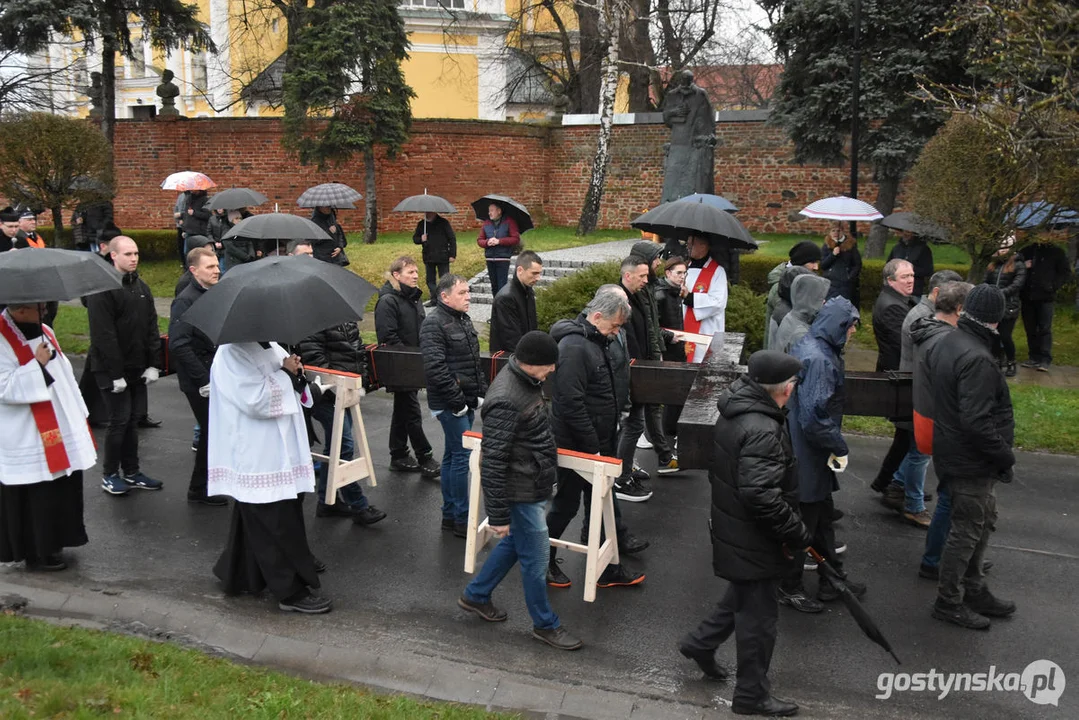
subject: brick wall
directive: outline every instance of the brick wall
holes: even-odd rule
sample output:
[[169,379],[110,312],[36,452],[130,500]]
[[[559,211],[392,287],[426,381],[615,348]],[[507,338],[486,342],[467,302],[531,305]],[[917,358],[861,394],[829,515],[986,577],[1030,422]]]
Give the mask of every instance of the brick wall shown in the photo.
[[[469,202],[486,193],[507,194],[527,205],[539,224],[575,225],[587,187],[597,127],[587,126],[548,128],[510,123],[444,120],[415,122],[410,142],[394,162],[380,156],[378,171],[380,230],[413,229],[418,216],[389,212],[402,198],[427,191],[446,197],[462,211],[453,220],[459,230],[479,226],[466,211]],[[169,173],[190,168],[210,175],[220,187],[249,187],[269,196],[271,202],[259,210],[268,211],[277,202],[281,211],[297,211],[295,200],[309,185],[338,180],[364,192],[363,160],[322,171],[300,165],[282,149],[280,121],[268,118],[164,120],[118,122],[115,149],[117,223],[123,228],[170,228],[173,193],[159,190],[160,183]],[[792,165],[791,148],[781,131],[759,122],[717,122],[716,192],[727,196],[742,209],[738,216],[753,232],[821,232],[820,221],[799,220],[794,213],[815,198],[842,193],[847,185],[847,169]],[[602,208],[601,227],[627,227],[632,218],[660,202],[663,177],[663,146],[669,132],[663,125],[616,125],[612,144],[614,151]],[[349,230],[361,228],[363,208],[342,212],[341,221]],[[862,197],[875,198],[876,189],[865,174]]]

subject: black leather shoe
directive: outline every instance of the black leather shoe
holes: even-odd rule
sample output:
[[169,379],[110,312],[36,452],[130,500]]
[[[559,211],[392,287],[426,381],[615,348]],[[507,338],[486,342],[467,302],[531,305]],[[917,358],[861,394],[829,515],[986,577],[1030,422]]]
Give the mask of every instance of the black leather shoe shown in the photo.
[[205,496],[193,495],[189,493],[187,497],[187,502],[194,504],[202,504],[210,506],[224,506],[228,505],[228,496],[223,495]]
[[795,703],[782,700],[770,695],[757,703],[752,705],[741,704],[736,702],[732,704],[732,713],[740,715],[757,715],[773,717],[788,716],[793,716],[797,714],[799,708]]
[[148,429],[158,428],[162,426],[162,421],[157,421],[153,419],[148,415],[145,415],[137,420],[137,427]]
[[458,605],[463,609],[477,615],[488,622],[502,622],[506,620],[508,616],[506,612],[498,608],[489,601],[485,603],[477,603],[462,596],[458,598]]
[[965,604],[954,605],[942,601],[938,598],[935,602],[931,613],[933,618],[968,629],[983,630],[988,630],[991,625],[989,618],[978,613]]
[[1003,618],[1011,616],[1017,610],[1014,602],[996,598],[988,589],[983,587],[982,591],[976,595],[968,594],[964,599],[964,604],[969,608],[980,615],[992,618]]
[[685,657],[694,661],[702,671],[706,677],[716,680],[725,680],[729,675],[728,671],[721,666],[716,661],[714,651],[710,652],[697,652],[680,645],[679,652]]
[[346,504],[340,502],[336,502],[332,505],[319,502],[316,507],[315,515],[320,518],[331,517],[353,517],[354,513]]
[[622,542],[619,543],[619,550],[621,554],[632,555],[642,552],[650,546],[649,542],[627,533]]
[[551,629],[534,628],[532,633],[533,637],[557,649],[571,651],[580,649],[583,645],[582,641],[569,633],[561,626]]
[[372,505],[368,505],[367,507],[352,514],[353,524],[368,526],[374,524],[386,518],[387,514]]
[[68,566],[59,553],[46,556],[43,560],[37,561],[26,560],[27,569],[37,571],[53,572],[65,570]]

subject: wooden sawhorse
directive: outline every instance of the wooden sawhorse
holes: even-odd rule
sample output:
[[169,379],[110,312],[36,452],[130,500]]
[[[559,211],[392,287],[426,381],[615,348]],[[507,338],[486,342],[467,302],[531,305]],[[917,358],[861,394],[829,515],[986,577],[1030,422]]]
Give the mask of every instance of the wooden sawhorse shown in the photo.
[[[584,584],[584,601],[594,603],[598,578],[608,565],[620,563],[614,515],[613,496],[614,481],[621,473],[622,463],[620,459],[558,449],[558,467],[573,470],[592,485],[588,542],[584,545],[554,538],[550,539],[550,546],[586,554],[586,564]],[[480,500],[482,496],[480,477],[480,463],[482,435],[472,431],[466,431],[462,440],[463,447],[470,449],[469,502],[464,570],[468,573],[475,573],[477,557],[487,543],[496,536],[486,517],[480,520]],[[607,538],[600,544],[601,534]]]
[[[329,506],[335,503],[338,489],[351,483],[366,479],[370,487],[378,486],[360,408],[360,401],[364,394],[361,375],[315,367],[305,367],[304,371],[311,380],[334,388],[335,398],[332,431],[326,440],[329,444],[329,452],[325,454],[312,452],[312,457],[327,462],[328,474],[323,502]],[[354,453],[351,461],[341,461],[341,452],[345,412],[351,413]]]

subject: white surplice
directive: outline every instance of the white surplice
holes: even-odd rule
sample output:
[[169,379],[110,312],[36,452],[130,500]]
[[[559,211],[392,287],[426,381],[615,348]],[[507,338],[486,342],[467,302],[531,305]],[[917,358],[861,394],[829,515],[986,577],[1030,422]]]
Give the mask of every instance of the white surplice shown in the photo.
[[[76,383],[70,361],[58,351],[45,367],[54,381],[47,386],[40,364],[34,359],[20,365],[14,350],[4,337],[0,336],[0,483],[7,485],[24,485],[48,481],[90,468],[96,463],[96,452],[87,422],[88,412]],[[32,413],[31,403],[51,402],[69,462],[69,468],[54,473],[49,471],[43,443]],[[27,341],[5,309],[4,313],[19,341],[33,351],[43,342],[44,336]]]
[[221,344],[212,363],[209,401],[208,494],[229,495],[239,502],[261,504],[296,498],[297,493],[314,491],[314,471],[307,431],[299,397],[292,384],[291,377],[280,365],[289,354],[274,342],[266,350],[257,343]]
[[[699,334],[711,336],[725,331],[725,311],[728,300],[727,276],[724,268],[719,264],[712,276],[711,282],[707,292],[693,292],[693,309],[695,316],[700,322]],[[685,283],[687,288],[693,288],[703,268],[688,268]],[[702,362],[709,346],[699,343],[695,347],[694,357],[688,360],[692,362]],[[689,311],[689,307],[683,306],[683,319]],[[716,264],[715,259],[709,258],[706,264]]]

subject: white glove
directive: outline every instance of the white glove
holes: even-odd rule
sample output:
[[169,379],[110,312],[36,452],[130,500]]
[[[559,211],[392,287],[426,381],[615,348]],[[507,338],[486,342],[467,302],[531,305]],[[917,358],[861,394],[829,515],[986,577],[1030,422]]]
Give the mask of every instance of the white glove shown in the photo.
[[838,474],[844,472],[848,464],[849,459],[849,455],[838,456],[831,454],[828,460],[828,467]]
[[117,394],[124,392],[127,388],[127,384],[126,379],[122,378],[113,381],[112,393]]
[[155,367],[147,367],[141,377],[147,385],[154,383],[160,378],[160,371]]
[[199,388],[199,395],[204,398],[208,398],[210,393],[210,384],[207,384]]
[[469,409],[467,405],[460,410],[451,414],[455,417],[464,417],[468,413]]
[[479,410],[482,406],[484,403],[484,398],[482,397],[478,397],[477,400],[477,404],[476,409]]

